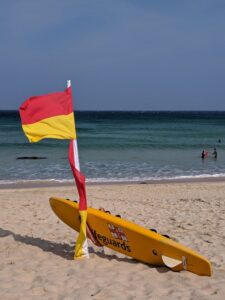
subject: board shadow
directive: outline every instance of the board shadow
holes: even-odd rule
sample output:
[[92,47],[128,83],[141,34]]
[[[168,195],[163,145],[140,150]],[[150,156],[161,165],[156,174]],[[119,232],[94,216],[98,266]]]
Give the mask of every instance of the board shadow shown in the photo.
[[[58,243],[43,239],[26,235],[24,236],[20,234],[17,234],[9,230],[4,229],[0,227],[0,238],[3,238],[9,236],[13,236],[14,240],[22,243],[27,245],[31,245],[37,247],[46,252],[50,252],[65,259],[70,260],[74,260],[74,255],[75,243],[71,245],[70,244],[62,243]],[[124,257],[120,258],[114,254],[109,254],[103,253],[96,251],[91,247],[88,249],[90,250],[90,254],[93,253],[103,259],[106,259],[110,261],[115,260],[119,262],[125,262],[131,264],[138,264],[143,263],[136,260],[128,257]],[[171,270],[168,269],[168,268],[160,266],[161,267],[153,266],[148,264],[144,264],[150,268],[154,268],[155,269],[160,273],[165,273]]]

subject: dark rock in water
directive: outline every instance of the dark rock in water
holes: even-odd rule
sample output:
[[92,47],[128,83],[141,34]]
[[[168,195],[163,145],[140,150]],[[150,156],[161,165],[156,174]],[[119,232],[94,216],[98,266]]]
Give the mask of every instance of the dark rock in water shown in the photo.
[[47,157],[43,157],[33,156],[21,156],[23,157],[18,157],[15,159],[47,159]]

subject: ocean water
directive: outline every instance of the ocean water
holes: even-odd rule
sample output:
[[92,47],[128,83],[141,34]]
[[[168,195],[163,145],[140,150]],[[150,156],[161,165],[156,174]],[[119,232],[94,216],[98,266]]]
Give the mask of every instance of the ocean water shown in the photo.
[[[76,112],[76,123],[81,170],[89,182],[135,181],[211,177],[225,177],[225,112]],[[31,180],[37,181],[42,180],[72,182],[73,178],[67,158],[69,141],[50,139],[31,144],[26,138],[22,131],[18,112],[6,111],[0,111],[0,184],[10,183]],[[202,160],[201,153],[203,149],[212,152],[215,146],[219,155],[216,160],[212,157]],[[16,159],[27,156],[45,157],[43,159]]]

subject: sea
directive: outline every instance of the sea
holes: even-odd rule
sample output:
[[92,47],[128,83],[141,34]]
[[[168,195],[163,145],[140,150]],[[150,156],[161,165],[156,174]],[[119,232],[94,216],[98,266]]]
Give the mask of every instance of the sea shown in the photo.
[[[78,146],[81,171],[86,177],[87,182],[138,182],[170,180],[209,178],[220,178],[225,177],[225,112],[187,112],[131,111],[79,111],[75,113]],[[44,182],[67,183],[73,182],[73,178],[68,161],[68,147],[69,141],[65,140],[46,139],[36,143],[29,143],[22,130],[19,114],[17,111],[0,111],[0,185],[28,182]],[[201,159],[201,153],[205,149],[209,154],[206,159]],[[218,155],[216,160],[211,154],[216,146]]]

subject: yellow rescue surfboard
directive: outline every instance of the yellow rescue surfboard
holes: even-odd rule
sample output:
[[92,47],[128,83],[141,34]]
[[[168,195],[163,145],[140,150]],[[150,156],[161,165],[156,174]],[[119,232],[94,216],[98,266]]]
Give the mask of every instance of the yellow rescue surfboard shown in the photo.
[[[166,237],[131,222],[93,208],[88,208],[87,222],[96,240],[102,245],[124,254],[142,262],[158,266],[166,266],[175,271],[187,270],[197,274],[211,276],[212,274],[212,270],[210,262],[204,257],[196,252]],[[49,199],[51,207],[57,216],[65,223],[73,229],[79,232],[80,225],[78,205],[75,201],[52,197]]]

